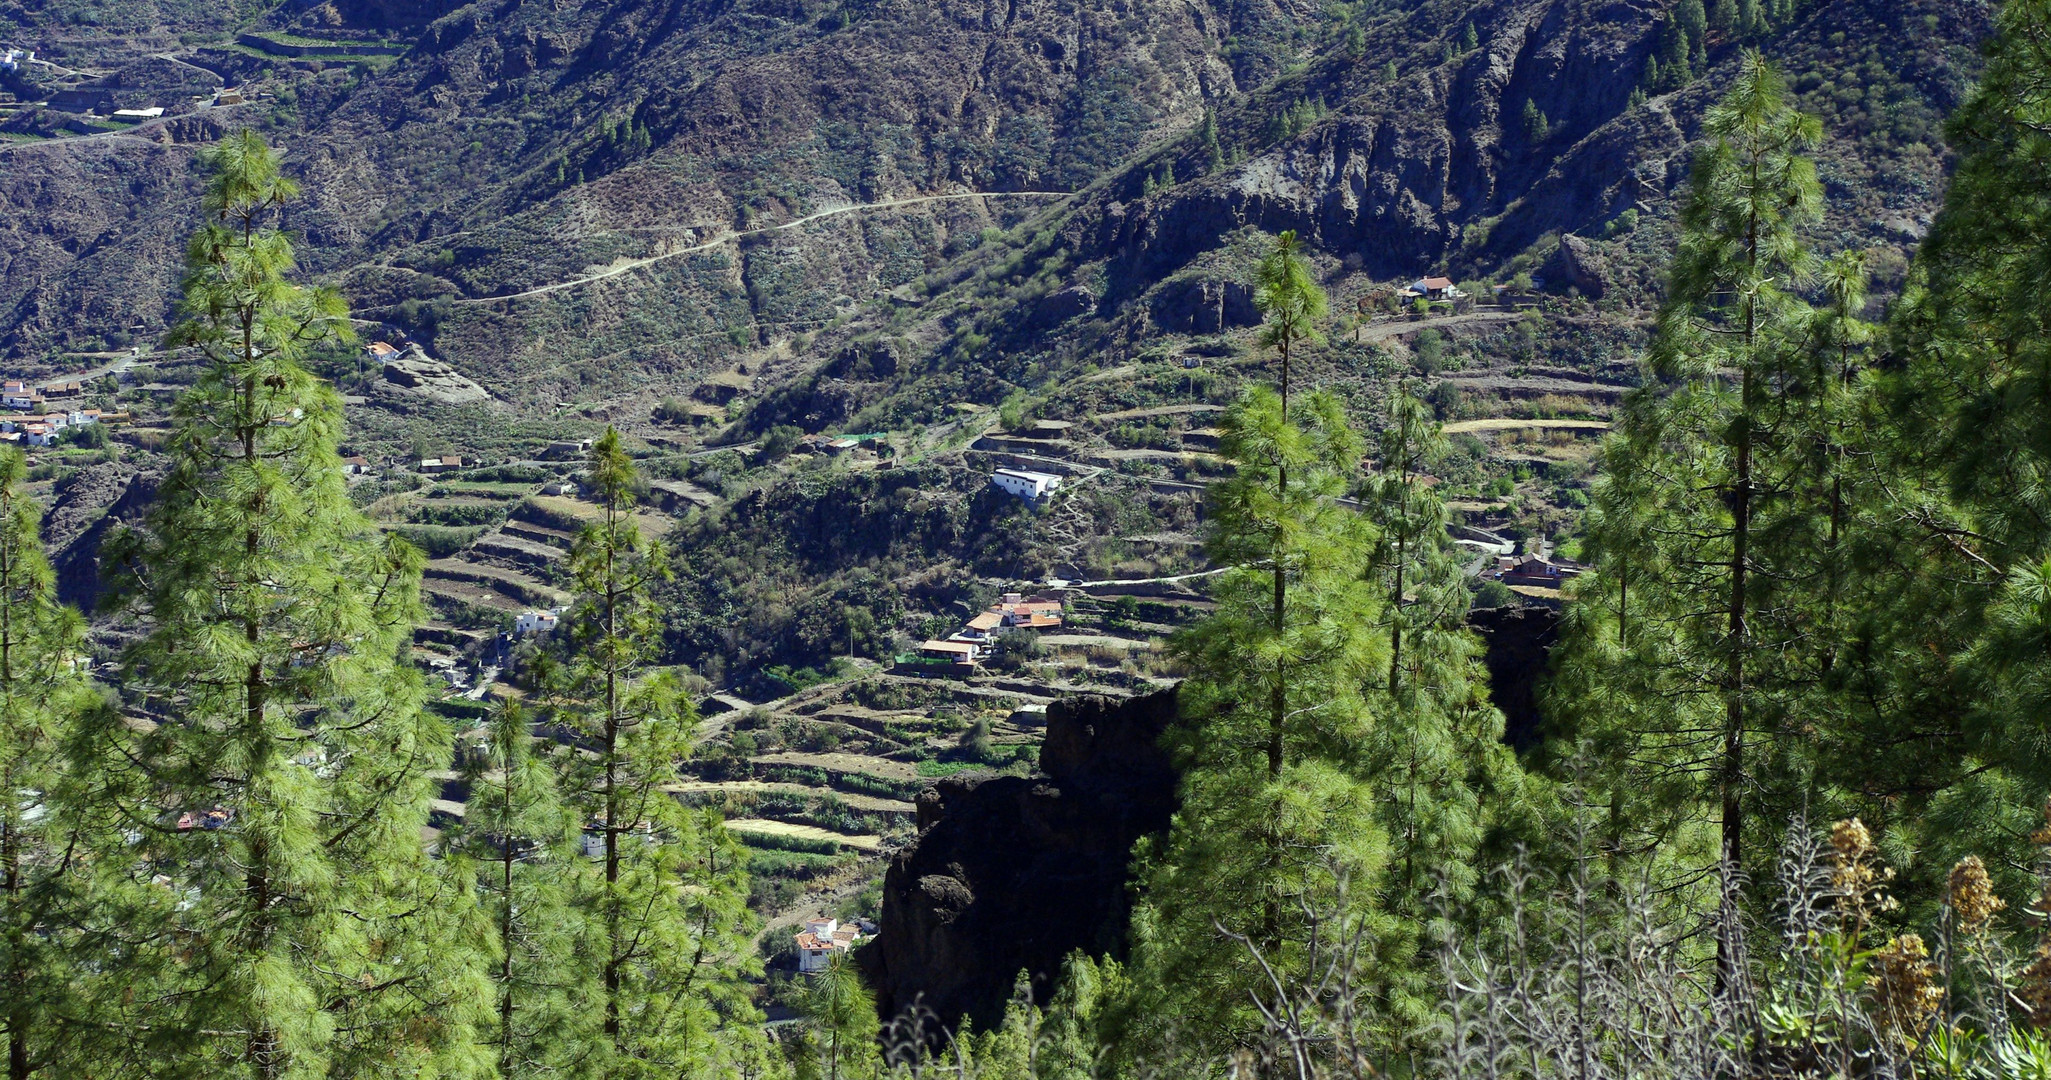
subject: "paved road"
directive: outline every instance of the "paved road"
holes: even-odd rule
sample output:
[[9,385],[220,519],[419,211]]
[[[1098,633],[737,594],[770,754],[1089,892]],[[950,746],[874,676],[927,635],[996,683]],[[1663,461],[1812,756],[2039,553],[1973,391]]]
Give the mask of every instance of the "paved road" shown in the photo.
[[68,382],[88,383],[108,375],[117,375],[138,363],[151,357],[145,356],[124,355],[108,363],[80,372],[69,372],[38,381],[29,384],[32,389],[45,389],[50,386]]
[[829,217],[861,211],[891,209],[949,200],[1015,197],[1065,198],[1074,193],[1062,192],[1017,191],[1013,192],[976,192],[921,196],[834,208],[817,212],[777,225],[741,231],[723,230],[712,239],[703,243],[653,256],[621,261],[598,273],[513,293],[494,296],[457,299],[456,303],[477,304],[534,297],[619,276],[658,262],[708,250],[743,238],[791,229]]

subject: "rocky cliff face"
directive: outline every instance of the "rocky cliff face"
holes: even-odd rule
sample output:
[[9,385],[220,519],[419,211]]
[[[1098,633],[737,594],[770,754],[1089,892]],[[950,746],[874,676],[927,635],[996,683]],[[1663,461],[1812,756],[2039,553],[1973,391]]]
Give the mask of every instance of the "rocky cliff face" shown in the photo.
[[[1295,230],[1316,246],[1381,279],[1463,265],[1486,271],[1551,234],[1598,235],[1603,224],[1630,208],[1659,211],[1683,183],[1703,113],[1738,62],[1739,48],[1718,48],[1710,75],[1671,93],[1645,96],[1645,71],[1673,5],[1655,0],[1503,0],[1462,14],[1478,31],[1474,49],[1448,48],[1461,26],[1421,9],[1408,23],[1387,23],[1360,55],[1328,54],[1301,74],[1264,88],[1220,120],[1221,139],[1249,154],[1244,163],[1216,169],[1203,146],[1186,142],[1169,153],[1176,176],[1200,178],[1153,194],[1140,186],[1156,162],[1106,186],[1064,225],[1064,240],[1112,256],[1115,281],[1134,294],[1176,271],[1238,229]],[[1822,4],[1766,49],[1794,77],[1810,66],[1832,75],[1848,40],[1885,42],[1899,54],[1895,100],[1935,117],[1954,108],[1966,81],[1958,77],[1960,55],[1987,30],[1989,9],[1982,2],[1918,0],[1904,5]],[[1899,167],[1881,192],[1853,191],[1850,182],[1833,186],[1834,229],[1890,241],[1876,208],[1889,199],[1908,200],[1917,186],[1941,187],[1941,164],[1906,146],[1899,155],[1872,139],[1854,149],[1851,132],[1828,131],[1823,159],[1864,155],[1867,164]],[[1324,103],[1332,112],[1300,132],[1275,139],[1272,117],[1303,101]],[[1583,238],[1567,266],[1577,274],[1601,260]],[[1573,282],[1585,293],[1602,286],[1590,273]],[[1541,126],[1526,123],[1527,104],[1546,119]]]
[[[918,799],[918,842],[894,856],[885,878],[881,935],[856,954],[886,1019],[915,1008],[929,1009],[950,1027],[966,1015],[984,1031],[1000,1020],[1021,970],[1030,978],[1036,1000],[1047,1000],[1062,959],[1077,948],[1097,956],[1122,954],[1128,906],[1128,861],[1137,839],[1166,828],[1175,809],[1177,774],[1157,742],[1177,713],[1173,690],[1120,702],[1097,698],[1066,699],[1051,705],[1041,759],[1044,775],[1028,778],[964,774],[944,779]],[[1483,640],[1492,698],[1506,718],[1506,739],[1521,750],[1539,738],[1538,688],[1556,637],[1558,613],[1545,609],[1499,608],[1474,612],[1469,623]]]
[[1504,740],[1519,752],[1534,748],[1543,736],[1538,690],[1549,668],[1549,652],[1558,640],[1559,612],[1547,607],[1503,607],[1477,610],[1469,614],[1468,623],[1484,642],[1483,663],[1489,673],[1491,698],[1504,717]]
[[120,465],[106,464],[84,468],[61,485],[44,521],[44,541],[50,550],[59,599],[89,613],[96,609],[103,583],[99,554],[101,545],[113,530],[142,521],[154,502],[161,473],[141,472]]
[[[379,72],[329,69],[255,86],[270,97],[146,132],[0,147],[0,356],[30,356],[119,330],[145,340],[164,324],[197,189],[186,140],[249,123],[286,145],[309,196],[293,215],[307,268],[342,286],[361,313],[402,321],[462,374],[513,406],[576,400],[606,419],[644,420],[648,406],[745,362],[762,396],[810,377],[866,335],[901,336],[905,381],[957,360],[984,376],[998,365],[960,340],[986,340],[1004,356],[1090,358],[1164,333],[1209,334],[1251,321],[1241,267],[1204,264],[1250,230],[1296,229],[1320,256],[1336,294],[1421,272],[1485,275],[1510,262],[1626,307],[1647,301],[1667,234],[1611,228],[1629,210],[1665,222],[1708,104],[1723,87],[1745,42],[1712,41],[1703,78],[1649,97],[1645,74],[1673,0],[1402,0],[1365,15],[1350,46],[1322,6],[1299,0],[1015,1],[625,0],[615,3],[337,1],[292,10],[339,23],[426,19],[413,51]],[[1787,67],[1806,107],[1834,117],[1820,157],[1832,208],[1827,247],[1899,244],[1942,194],[1944,160],[1933,125],[1966,84],[1989,0],[1810,3],[1763,47]],[[907,387],[879,384],[808,414],[829,425]],[[981,234],[1030,221],[1033,261]],[[1015,387],[978,376],[959,398],[996,402]],[[755,232],[852,205],[872,207],[773,232]],[[555,288],[609,267],[621,270],[589,285]]]
[[965,774],[947,778],[921,796],[918,806],[919,841],[894,857],[885,878],[881,936],[856,954],[886,1018],[921,1006],[951,1025],[966,1015],[985,1031],[999,1021],[1020,970],[1030,975],[1036,997],[1045,1000],[1062,959],[1077,948],[1098,956],[1121,951],[1127,910],[1127,862],[1134,841],[1166,827],[1174,810],[1176,774],[1156,743],[1177,712],[1173,690],[1121,702],[1098,698],[1067,699],[1050,706],[1041,763],[1046,775],[1026,778]]

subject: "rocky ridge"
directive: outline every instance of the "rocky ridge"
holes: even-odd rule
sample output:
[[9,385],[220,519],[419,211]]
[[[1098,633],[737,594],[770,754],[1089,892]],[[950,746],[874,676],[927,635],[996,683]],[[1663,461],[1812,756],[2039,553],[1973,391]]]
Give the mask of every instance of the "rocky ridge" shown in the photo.
[[1070,698],[1049,705],[1040,776],[1026,778],[973,773],[947,777],[918,798],[919,841],[893,857],[885,876],[881,934],[856,954],[886,1019],[908,1009],[928,1009],[950,1026],[966,1015],[982,1030],[994,1029],[1012,992],[1014,975],[1025,971],[1037,1000],[1046,1000],[1062,959],[1078,948],[1098,956],[1121,953],[1127,911],[1126,866],[1134,841],[1166,827],[1175,807],[1176,773],[1157,740],[1177,715],[1173,690],[1130,699]]

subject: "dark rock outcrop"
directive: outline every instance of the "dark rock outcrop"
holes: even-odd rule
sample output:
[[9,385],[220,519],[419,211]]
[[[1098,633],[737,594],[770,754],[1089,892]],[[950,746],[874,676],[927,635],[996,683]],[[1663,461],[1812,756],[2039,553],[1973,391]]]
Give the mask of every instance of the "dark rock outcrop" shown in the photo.
[[140,521],[154,502],[161,475],[155,472],[133,473],[109,464],[84,468],[64,486],[45,518],[45,542],[51,553],[59,600],[89,612],[95,609],[103,582],[99,553],[103,541],[115,528]]
[[1558,638],[1559,611],[1540,607],[1499,607],[1471,611],[1467,622],[1485,642],[1484,664],[1489,673],[1491,698],[1505,717],[1505,741],[1520,753],[1533,748],[1542,736],[1542,719],[1536,690],[1548,671],[1549,653]]
[[1570,287],[1589,299],[1602,299],[1607,290],[1609,274],[1607,261],[1594,243],[1582,237],[1569,235],[1563,238],[1544,268],[1548,288],[1563,292]]
[[1252,289],[1246,283],[1203,280],[1183,280],[1164,284],[1153,299],[1152,316],[1155,323],[1165,329],[1190,333],[1216,333],[1231,327],[1256,325],[1262,320],[1253,300]]
[[1042,329],[1052,328],[1094,311],[1097,305],[1097,297],[1090,289],[1080,286],[1074,286],[1049,293],[1034,304],[1029,325]]
[[1128,909],[1127,864],[1135,840],[1167,827],[1175,805],[1176,773],[1157,742],[1176,714],[1176,693],[1172,690],[1124,701],[1091,697],[1059,701],[1049,707],[1041,763],[1046,775],[1024,778],[972,774],[949,777],[919,797],[919,840],[893,858],[885,877],[881,935],[856,954],[885,1018],[921,1005],[952,1026],[965,1016],[985,1031],[999,1021],[1021,969],[1030,975],[1036,996],[1044,999],[1063,958],[1078,948],[1099,956],[1121,952]]

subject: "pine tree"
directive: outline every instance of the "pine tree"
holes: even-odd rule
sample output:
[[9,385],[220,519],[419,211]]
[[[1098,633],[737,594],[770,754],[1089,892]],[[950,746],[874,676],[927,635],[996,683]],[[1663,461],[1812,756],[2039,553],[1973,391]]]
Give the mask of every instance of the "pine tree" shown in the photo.
[[1705,44],[1708,19],[1702,0],[1681,0],[1674,8],[1673,21],[1686,43],[1687,57],[1692,64],[1699,67],[1705,62],[1706,54]]
[[1526,98],[1522,120],[1526,141],[1535,145],[1547,141],[1550,136],[1550,127],[1549,120],[1536,104],[1535,100]]
[[76,1010],[72,984],[87,974],[77,934],[63,928],[65,914],[76,905],[79,880],[67,851],[75,824],[65,813],[62,750],[73,718],[100,706],[76,663],[83,658],[83,622],[76,612],[55,602],[54,577],[41,545],[41,510],[25,489],[26,461],[19,449],[0,447],[0,905],[0,1042],[4,1042],[8,1080],[19,1080],[79,1063],[66,1060]]
[[1877,788],[1901,794],[1927,818],[1912,835],[1924,847],[1953,858],[1982,844],[1989,851],[2032,828],[2028,807],[2051,779],[2051,759],[2041,735],[2045,705],[2051,701],[2051,666],[2043,650],[2051,617],[2045,598],[2051,575],[2051,513],[2046,512],[2046,479],[2051,473],[2051,341],[2043,333],[2051,303],[2042,287],[2044,251],[2051,250],[2051,210],[2042,196],[2051,177],[2051,141],[2042,119],[2051,108],[2051,64],[2041,42],[2051,11],[2045,0],[2011,0],[1999,15],[1984,77],[1947,129],[1960,159],[1942,209],[1922,245],[1882,347],[1891,361],[1880,375],[1890,437],[1875,449],[1888,489],[1869,548],[1893,559],[1877,566],[1887,585],[1861,593],[1856,606],[1873,610],[1875,669],[1865,687],[1883,707],[1867,746]]
[[1657,72],[1659,80],[1654,89],[1661,91],[1677,89],[1695,77],[1691,65],[1691,43],[1685,31],[1677,20],[1671,18],[1663,25],[1656,53],[1657,66],[1648,70]]
[[499,1077],[583,1075],[590,1056],[585,1050],[596,1034],[591,1008],[592,987],[575,958],[588,936],[586,913],[574,906],[575,897],[588,894],[588,865],[577,842],[577,822],[557,798],[555,769],[537,750],[528,713],[515,702],[499,704],[464,770],[471,787],[466,816],[452,843],[452,856],[472,866],[484,904],[493,921],[497,957],[492,968],[497,1020],[491,1041]]
[[617,432],[609,429],[592,447],[587,480],[603,512],[577,539],[569,570],[583,597],[567,618],[569,660],[548,676],[556,719],[575,731],[582,753],[562,756],[568,766],[560,791],[600,846],[587,905],[596,924],[593,949],[603,1076],[669,1075],[704,1064],[714,1053],[714,1030],[722,1018],[744,1018],[752,1013],[738,980],[759,966],[749,943],[745,849],[728,833],[716,810],[685,808],[669,791],[682,781],[677,764],[691,753],[699,719],[673,672],[651,671],[660,638],[651,586],[668,572],[662,546],[644,539],[632,510],[638,476]]
[[1446,511],[1430,484],[1429,470],[1449,449],[1426,403],[1401,387],[1391,396],[1372,473],[1359,488],[1362,511],[1379,528],[1366,576],[1383,593],[1390,662],[1386,676],[1370,696],[1370,707],[1387,721],[1373,725],[1359,753],[1362,777],[1380,794],[1374,821],[1389,841],[1390,861],[1373,896],[1387,943],[1383,1023],[1393,1036],[1408,1039],[1429,1028],[1429,1018],[1411,1009],[1430,994],[1421,976],[1431,966],[1424,954],[1430,926],[1450,912],[1459,924],[1479,928],[1508,913],[1483,888],[1480,867],[1505,863],[1520,848],[1541,857],[1549,847],[1550,795],[1544,783],[1527,775],[1503,740],[1503,717],[1489,698],[1480,642],[1465,623],[1471,595],[1445,531]]
[[241,132],[208,151],[207,218],[189,248],[180,320],[168,340],[205,358],[199,378],[174,409],[168,471],[146,529],[109,546],[122,611],[145,631],[123,657],[124,683],[146,698],[155,722],[147,731],[110,719],[81,740],[98,797],[134,841],[99,857],[106,875],[155,877],[155,907],[123,912],[130,1013],[107,1022],[138,1034],[149,1075],[265,1078],[422,1071],[457,1077],[484,1068],[472,1041],[485,997],[469,892],[431,860],[421,840],[435,770],[449,762],[450,733],[422,704],[422,680],[405,659],[418,611],[419,552],[380,533],[349,502],[337,453],[341,399],[297,363],[311,342],[347,334],[346,310],[334,293],[291,285],[292,250],[275,217],[297,192],[261,138]]
[[1742,18],[1736,0],[1715,0],[1708,13],[1708,28],[1722,38],[1727,40],[1739,33],[1742,23]]
[[811,1023],[810,1052],[801,1058],[799,1075],[824,1080],[859,1080],[877,1075],[878,1057],[876,1043],[879,1025],[875,1003],[854,964],[834,955],[825,970],[815,976],[803,999],[804,1013]]
[[[1443,584],[1443,574],[1433,575],[1432,556],[1441,552],[1445,515],[1443,503],[1428,492],[1423,483],[1431,466],[1445,456],[1448,445],[1428,406],[1404,387],[1391,395],[1386,426],[1382,427],[1376,473],[1365,485],[1362,493],[1381,529],[1375,558],[1376,576],[1387,582],[1390,667],[1385,685],[1391,697],[1401,698],[1403,690],[1403,648],[1407,598],[1413,591]],[[1425,603],[1422,621],[1435,622],[1464,611],[1464,588],[1457,607],[1443,595],[1432,595]]]
[[1333,397],[1321,391],[1298,403],[1297,422],[1284,419],[1278,392],[1258,387],[1227,411],[1221,445],[1239,473],[1213,488],[1211,557],[1231,570],[1218,578],[1216,613],[1177,641],[1176,651],[1194,675],[1182,688],[1183,722],[1169,738],[1184,771],[1181,808],[1164,846],[1144,860],[1142,903],[1134,915],[1136,996],[1122,1005],[1121,1048],[1136,1056],[1217,1053],[1258,1027],[1244,994],[1259,976],[1248,949],[1257,947],[1285,978],[1298,974],[1307,927],[1304,907],[1335,904],[1345,881],[1365,900],[1388,853],[1375,821],[1376,795],[1357,775],[1372,725],[1364,690],[1386,673],[1378,590],[1359,575],[1375,540],[1366,519],[1336,503],[1353,473],[1360,449]]
[[1799,153],[1818,139],[1818,124],[1789,107],[1778,73],[1757,54],[1747,54],[1735,86],[1704,120],[1714,142],[1697,160],[1668,290],[1649,360],[1649,386],[1631,398],[1602,456],[1607,471],[1589,533],[1599,572],[1580,589],[1569,642],[1572,709],[1615,767],[1619,796],[1667,806],[1653,832],[1669,837],[1706,802],[1716,808],[1718,862],[1742,868],[1748,806],[1798,781],[1805,769],[1792,725],[1819,652],[1805,622],[1828,561],[1813,448],[1829,436],[1807,349],[1812,315],[1788,289],[1812,271],[1798,229],[1821,211],[1814,166]]
[[[1300,253],[1297,235],[1293,230],[1282,232],[1256,271],[1254,298],[1256,306],[1265,316],[1258,340],[1262,347],[1275,349],[1278,363],[1279,408],[1287,415],[1291,388],[1291,364],[1296,349],[1322,341],[1317,324],[1328,314],[1329,300]],[[1286,488],[1286,474],[1281,485]]]

